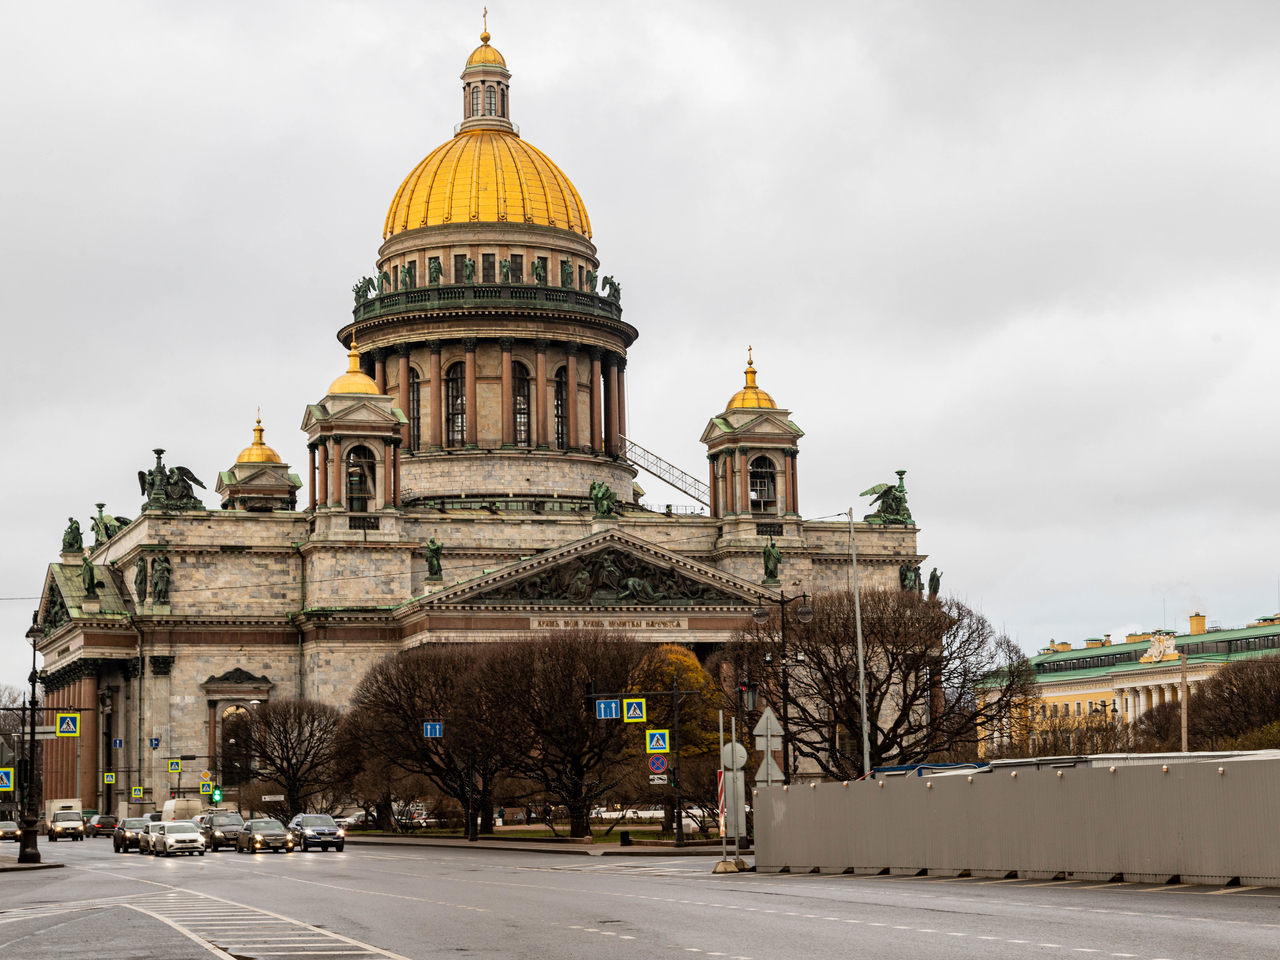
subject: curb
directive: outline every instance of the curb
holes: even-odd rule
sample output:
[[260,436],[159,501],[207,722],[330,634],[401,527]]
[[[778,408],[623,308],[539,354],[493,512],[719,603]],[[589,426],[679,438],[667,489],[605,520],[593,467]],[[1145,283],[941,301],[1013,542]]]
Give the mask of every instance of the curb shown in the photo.
[[19,863],[15,859],[4,858],[0,863],[0,873],[7,872],[16,872],[34,870],[64,868],[66,864],[59,862],[44,862],[32,864],[23,864]]
[[[427,847],[438,847],[540,853],[585,856],[622,856],[645,857],[720,856],[720,847],[672,848],[638,847],[603,849],[586,845],[570,847],[557,845],[518,845],[519,841],[481,841],[471,842],[462,840],[417,838],[356,838],[348,836],[346,840],[347,845]],[[742,851],[745,856],[753,851]]]

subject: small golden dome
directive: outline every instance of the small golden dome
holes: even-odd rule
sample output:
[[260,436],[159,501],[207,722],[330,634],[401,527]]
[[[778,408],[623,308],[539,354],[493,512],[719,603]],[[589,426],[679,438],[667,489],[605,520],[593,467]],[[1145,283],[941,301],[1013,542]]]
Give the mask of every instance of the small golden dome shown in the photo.
[[360,370],[359,354],[353,338],[349,355],[349,364],[348,371],[334,381],[328,391],[329,395],[342,394],[379,395],[375,381]]
[[272,448],[264,443],[263,438],[264,429],[258,416],[254,430],[254,440],[252,444],[243,450],[236,459],[236,463],[283,463],[277,452]]
[[740,409],[777,409],[777,405],[771,396],[756,385],[756,371],[752,364],[751,353],[751,347],[749,347],[749,358],[748,365],[745,371],[745,386],[732,397],[725,410]]
[[487,30],[480,35],[482,45],[474,50],[466,62],[466,68],[478,65],[497,65],[506,68],[505,60],[499,51],[489,45],[490,36]]
[[553,161],[514,132],[489,128],[465,130],[431,152],[404,180],[391,203],[384,225],[384,240],[407,230],[450,223],[491,222],[530,223],[560,228],[591,237],[591,226],[585,206],[574,185]]

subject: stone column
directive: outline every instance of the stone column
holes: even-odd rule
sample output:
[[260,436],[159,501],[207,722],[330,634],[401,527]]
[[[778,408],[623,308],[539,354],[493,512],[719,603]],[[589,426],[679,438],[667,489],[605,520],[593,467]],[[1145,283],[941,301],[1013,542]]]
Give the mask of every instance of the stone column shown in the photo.
[[578,432],[578,390],[577,357],[580,346],[576,341],[565,344],[565,351],[567,356],[566,387],[567,427],[566,446],[567,450],[577,450],[581,448],[581,439]]
[[549,418],[554,406],[547,401],[547,374],[546,351],[549,342],[545,339],[537,339],[535,343],[536,364],[534,391],[535,395],[530,415],[536,417],[536,448],[545,450],[550,448]]
[[711,517],[715,518],[720,515],[717,511],[718,495],[718,491],[717,486],[718,482],[716,464],[717,458],[717,454],[708,454],[707,457],[709,465],[709,512]]
[[318,488],[319,504],[329,506],[328,488],[329,484],[328,453],[329,446],[327,438],[322,438],[319,442]]
[[[619,356],[617,362],[617,405],[618,431],[620,438],[627,437],[625,372],[627,361],[626,356]],[[624,447],[620,445],[619,454],[625,456],[626,451]]]
[[443,384],[441,372],[441,347],[439,341],[432,341],[428,344],[430,351],[429,420],[429,446],[432,451],[443,449],[442,437],[443,433]]
[[378,392],[385,395],[386,391],[386,374],[385,365],[386,351],[382,348],[376,348],[371,351],[375,364],[375,375],[374,377]]
[[750,515],[751,505],[749,494],[749,477],[748,448],[744,447],[738,447],[739,461],[740,491],[740,511]]
[[791,455],[792,487],[792,502],[791,507],[794,513],[799,517],[800,513],[798,503],[798,450],[793,450]]
[[791,459],[789,451],[783,451],[783,463],[782,480],[783,484],[782,495],[777,512],[780,517],[791,513],[792,493]]
[[401,464],[400,446],[397,444],[393,446],[394,468],[394,505],[399,508],[402,504],[402,497]]
[[77,793],[82,799],[82,806],[92,806],[102,812],[97,801],[102,778],[99,769],[99,725],[98,680],[96,669],[92,669],[78,684],[80,699],[78,706],[87,708],[80,713],[79,764],[80,780]]
[[734,478],[735,453],[731,447],[724,456],[724,480],[725,484],[724,515],[728,516],[736,512],[737,506],[736,488]]
[[601,348],[594,346],[587,349],[591,360],[590,371],[590,392],[591,402],[590,411],[591,415],[590,438],[592,452],[597,454],[603,451],[603,435],[601,420],[602,410],[601,381],[601,360],[603,352]]
[[336,506],[345,504],[344,477],[342,467],[342,438],[335,434],[333,438],[334,450],[333,485],[330,495],[330,504]]
[[618,416],[618,378],[617,355],[611,351],[605,354],[605,386],[604,411],[605,453],[612,457],[617,457],[619,453],[618,444],[619,423]]
[[[410,409],[409,395],[410,383],[410,348],[408,344],[401,344],[397,346],[398,358],[398,373],[397,406],[407,417]],[[407,422],[401,428],[401,442],[407,446],[410,441],[410,426]]]
[[314,511],[317,505],[316,444],[308,444],[309,458],[309,470],[308,474],[309,488],[309,509]]
[[465,352],[465,428],[464,449],[474,449],[478,448],[478,410],[476,382],[476,353],[477,339],[468,338],[463,341]]
[[389,440],[383,445],[384,453],[383,463],[384,481],[383,507],[395,504],[395,488],[394,449]]
[[207,745],[209,768],[217,774],[218,768],[217,764],[218,756],[217,717],[217,709],[218,701],[214,699],[207,699],[208,722]]
[[512,356],[513,338],[504,337],[499,340],[501,355],[501,400],[502,408],[501,431],[501,444],[503,448],[511,448],[514,444],[514,410]]

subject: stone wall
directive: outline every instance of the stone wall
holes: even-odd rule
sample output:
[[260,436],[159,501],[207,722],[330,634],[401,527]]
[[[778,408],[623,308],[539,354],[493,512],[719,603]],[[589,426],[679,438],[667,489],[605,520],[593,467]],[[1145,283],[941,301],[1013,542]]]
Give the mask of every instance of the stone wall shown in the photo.
[[624,503],[632,499],[632,483],[637,474],[634,468],[620,461],[571,453],[524,450],[490,450],[468,451],[457,450],[443,453],[405,455],[401,461],[403,499],[472,495],[490,495],[587,497],[592,482],[605,482]]

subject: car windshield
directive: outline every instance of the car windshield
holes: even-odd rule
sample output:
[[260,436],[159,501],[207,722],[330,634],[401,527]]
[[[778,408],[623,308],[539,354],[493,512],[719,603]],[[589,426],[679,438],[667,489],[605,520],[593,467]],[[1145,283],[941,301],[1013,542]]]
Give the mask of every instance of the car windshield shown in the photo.
[[325,815],[307,815],[302,818],[302,826],[306,827],[327,826],[336,826],[332,817]]
[[15,829],[19,826],[16,822],[8,821],[0,822],[0,829],[9,830]]
[[123,827],[128,830],[140,830],[145,829],[149,822],[147,819],[128,819],[123,822]]
[[169,834],[185,834],[198,832],[196,825],[189,822],[172,822],[167,825],[166,832]]
[[214,826],[239,825],[243,823],[242,818],[238,815],[232,814],[230,815],[220,815],[212,817],[211,824]]
[[253,822],[253,831],[259,833],[279,833],[284,831],[284,827],[279,821],[271,820],[258,820]]
[[60,812],[54,814],[53,822],[77,822],[82,819],[79,813],[73,812]]

